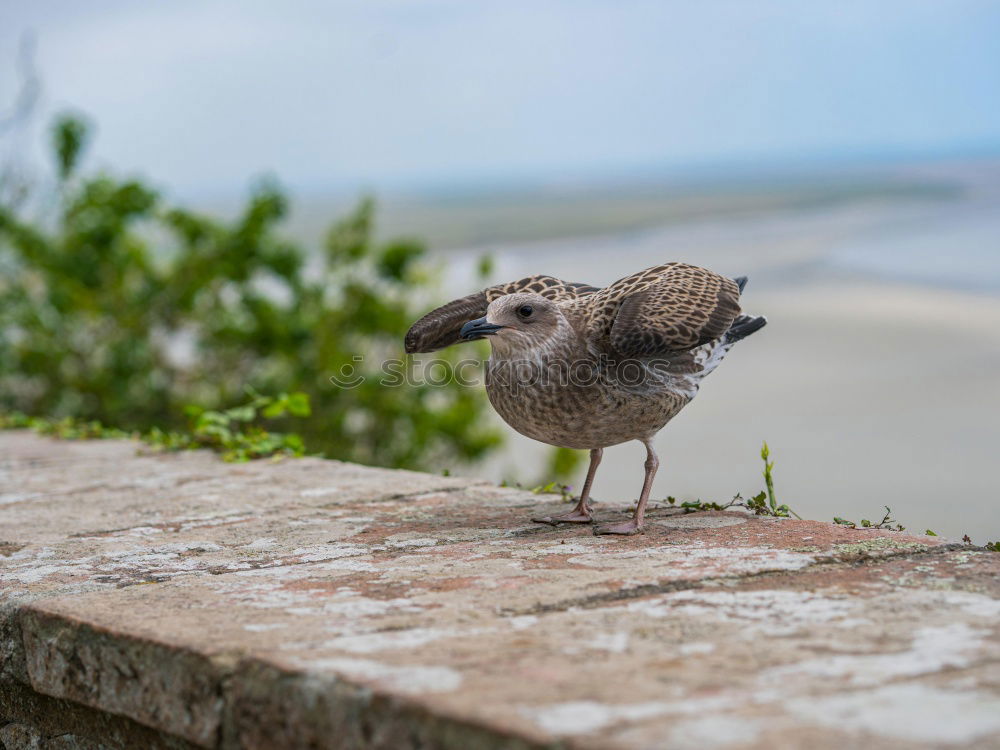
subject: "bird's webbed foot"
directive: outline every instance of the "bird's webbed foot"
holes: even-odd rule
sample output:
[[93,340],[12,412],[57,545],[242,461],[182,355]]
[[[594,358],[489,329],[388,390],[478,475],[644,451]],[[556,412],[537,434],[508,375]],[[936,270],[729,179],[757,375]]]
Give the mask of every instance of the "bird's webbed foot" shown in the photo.
[[595,527],[593,531],[594,535],[633,535],[643,533],[645,525],[639,524],[634,518],[624,522],[611,524],[605,524]]
[[531,518],[533,522],[556,526],[561,523],[590,523],[594,520],[589,506],[580,507],[579,505],[572,510],[566,513],[552,516]]

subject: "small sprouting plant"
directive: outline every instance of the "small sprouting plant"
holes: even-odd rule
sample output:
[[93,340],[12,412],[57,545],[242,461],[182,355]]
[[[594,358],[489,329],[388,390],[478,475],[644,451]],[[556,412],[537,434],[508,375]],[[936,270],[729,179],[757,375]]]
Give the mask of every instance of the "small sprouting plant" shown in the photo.
[[764,463],[764,469],[763,474],[765,482],[769,503],[772,510],[776,510],[777,506],[775,497],[773,481],[773,473],[774,463],[768,460],[770,455],[769,447],[766,441],[763,441],[760,455]]
[[996,541],[994,542],[988,542],[984,545],[987,550],[995,552],[1000,552],[1000,541]]
[[734,507],[743,507],[749,509],[741,495],[737,494],[733,499],[725,503],[720,503],[712,501],[703,501],[699,499],[686,501],[678,503],[676,498],[672,496],[665,497],[665,502],[672,506],[683,509],[687,513],[712,510],[717,511],[727,510]]
[[[878,522],[874,523],[868,519],[862,519],[860,523],[860,528],[866,528],[899,531],[904,531],[905,527],[898,523],[892,516],[890,506],[884,506],[886,512],[882,519]],[[834,523],[851,528],[858,528],[859,524],[844,518],[835,516],[833,519]]]
[[766,489],[745,500],[739,492],[727,503],[709,502],[701,501],[700,499],[682,502],[678,505],[676,498],[669,496],[665,500],[669,505],[682,508],[686,513],[702,511],[722,511],[737,507],[743,508],[756,515],[785,518],[794,517],[801,520],[801,516],[791,510],[787,504],[778,504],[775,497],[773,473],[774,461],[769,461],[770,453],[766,440],[761,447],[761,457],[764,462],[764,469],[763,473]]
[[766,491],[762,491],[753,497],[746,499],[739,493],[726,503],[708,502],[699,500],[685,501],[677,505],[675,498],[671,497],[666,498],[666,502],[684,509],[686,513],[711,510],[722,511],[738,507],[743,508],[757,515],[781,518],[795,517],[801,520],[801,517],[784,504],[780,505],[769,503]]
[[[684,509],[686,513],[692,512],[712,510],[725,510],[734,506],[733,501],[723,504],[712,502],[706,502],[699,499],[677,503],[677,499],[671,495],[664,499],[669,505]],[[739,496],[734,497],[734,502]]]
[[[759,493],[748,500],[744,501],[744,507],[758,515],[768,515],[776,517],[788,517],[793,516],[801,520],[800,516],[790,509],[787,504],[777,504],[775,493],[773,476],[774,462],[769,460],[770,452],[768,444],[765,440],[762,445],[760,456],[764,463],[763,475],[765,482],[766,490]],[[734,500],[740,497],[738,494]]]

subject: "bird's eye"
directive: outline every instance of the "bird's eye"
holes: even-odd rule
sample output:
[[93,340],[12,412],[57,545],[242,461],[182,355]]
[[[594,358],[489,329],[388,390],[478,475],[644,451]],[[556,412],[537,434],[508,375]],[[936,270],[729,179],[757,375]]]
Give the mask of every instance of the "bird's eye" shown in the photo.
[[533,312],[533,308],[529,305],[523,305],[517,309],[517,314],[523,318],[527,318],[531,316]]

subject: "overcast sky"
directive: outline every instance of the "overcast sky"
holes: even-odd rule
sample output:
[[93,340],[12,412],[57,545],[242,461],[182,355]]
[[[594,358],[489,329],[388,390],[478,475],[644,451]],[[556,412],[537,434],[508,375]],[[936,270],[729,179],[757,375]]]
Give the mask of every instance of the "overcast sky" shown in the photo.
[[242,190],[252,176],[269,171],[298,189],[359,188],[507,179],[551,179],[701,163],[1000,149],[1000,2],[992,0],[429,0],[290,1],[222,0],[0,0],[0,110],[7,110],[15,89],[14,58],[18,34],[31,29],[37,34],[37,63],[45,85],[38,123],[67,105],[87,113],[99,126],[94,161],[145,174],[185,194]]

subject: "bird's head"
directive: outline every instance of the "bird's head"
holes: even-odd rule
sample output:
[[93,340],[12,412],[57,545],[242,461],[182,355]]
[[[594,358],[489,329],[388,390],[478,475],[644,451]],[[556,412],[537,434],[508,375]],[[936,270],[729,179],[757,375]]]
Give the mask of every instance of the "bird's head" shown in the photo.
[[555,302],[537,294],[519,293],[499,297],[489,304],[486,316],[465,323],[461,330],[461,337],[466,340],[474,340],[489,337],[494,350],[500,352],[526,350],[542,347],[549,343],[567,323],[563,313]]

